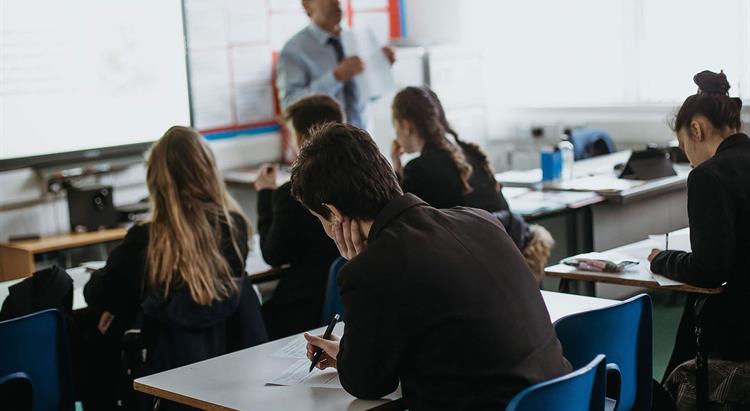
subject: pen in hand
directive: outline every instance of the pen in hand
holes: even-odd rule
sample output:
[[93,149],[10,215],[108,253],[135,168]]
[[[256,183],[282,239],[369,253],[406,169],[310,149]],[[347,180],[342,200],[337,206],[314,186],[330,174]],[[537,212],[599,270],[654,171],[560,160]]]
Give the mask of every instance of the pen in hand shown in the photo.
[[[327,340],[330,339],[332,333],[335,326],[340,317],[339,314],[335,314],[331,321],[326,329],[322,338]],[[310,373],[315,367],[319,361],[322,355],[323,351],[321,348],[317,348],[313,356],[309,370]]]
[[665,250],[669,250],[669,234],[668,231],[665,235]]

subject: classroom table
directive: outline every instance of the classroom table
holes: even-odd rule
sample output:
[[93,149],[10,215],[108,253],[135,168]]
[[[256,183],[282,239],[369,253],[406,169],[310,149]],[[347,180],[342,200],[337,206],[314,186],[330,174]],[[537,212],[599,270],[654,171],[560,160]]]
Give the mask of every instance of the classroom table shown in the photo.
[[567,191],[589,191],[597,193],[609,201],[622,204],[630,201],[642,199],[652,195],[656,195],[685,188],[690,169],[690,165],[674,164],[677,175],[650,180],[634,180],[618,178],[614,168],[617,164],[625,164],[633,151],[625,150],[605,155],[574,162],[573,179],[565,181],[542,183],[542,173],[540,168],[523,171],[509,171],[495,174],[496,180],[505,186],[533,188],[548,190]]
[[[697,349],[696,358],[697,379],[696,384],[696,401],[699,406],[705,406],[708,396],[708,377],[707,354],[702,343],[703,328],[700,320],[702,307],[706,299],[713,295],[719,294],[724,291],[724,287],[712,288],[702,288],[683,283],[676,282],[668,283],[651,273],[647,258],[653,248],[658,248],[652,240],[644,240],[603,252],[603,256],[624,256],[631,260],[637,260],[639,265],[622,273],[602,273],[582,271],[568,265],[560,264],[545,268],[545,275],[552,277],[561,278],[560,291],[565,292],[569,291],[571,280],[581,281],[591,286],[586,289],[586,295],[595,295],[595,283],[606,283],[683,292],[699,295],[694,307],[696,322],[695,332]],[[677,235],[689,235],[689,229],[686,228],[669,233],[673,239]]]
[[[625,163],[632,153],[627,150],[574,162],[573,172],[574,178],[570,180],[541,184],[541,170],[511,171],[496,174],[496,178],[505,188],[516,187],[532,188],[546,192],[551,191],[576,192],[593,192],[602,197],[603,201],[590,205],[586,210],[591,213],[591,241],[593,248],[581,247],[579,252],[568,252],[568,255],[593,249],[609,249],[639,240],[644,230],[670,231],[687,225],[687,180],[690,170],[688,165],[677,164],[673,166],[678,175],[645,181],[639,180],[619,179],[614,169],[615,165]],[[630,224],[621,224],[628,220]]]
[[[701,288],[682,283],[667,285],[660,284],[656,277],[650,271],[650,264],[647,259],[651,250],[658,247],[653,241],[646,239],[644,240],[602,252],[603,256],[611,255],[628,257],[629,260],[637,261],[638,265],[629,269],[622,273],[604,273],[583,271],[571,266],[563,264],[558,264],[545,268],[545,275],[561,279],[559,291],[567,292],[567,281],[583,281],[593,286],[596,283],[605,283],[656,289],[663,289],[675,291],[704,294],[717,294],[722,292],[723,288]],[[688,229],[682,229],[669,233],[673,237],[689,234]],[[591,287],[587,294],[593,296],[595,288]]]
[[[299,336],[291,336],[286,338],[193,364],[138,379],[134,383],[135,390],[202,409],[230,410],[310,410],[337,409],[354,411],[370,409],[400,397],[397,392],[388,396],[388,400],[370,401],[356,399],[342,389],[332,388],[315,388],[299,386],[271,386],[265,385],[296,360],[269,356]],[[619,301],[542,291],[542,295],[553,322],[567,315],[615,305]],[[338,323],[336,333],[341,334],[344,325]],[[323,331],[322,327],[310,332],[319,334]]]
[[546,219],[562,216],[565,220],[567,255],[590,251],[593,247],[593,227],[591,206],[605,201],[604,197],[594,192],[539,191],[527,188],[509,187],[503,187],[502,191],[512,212],[522,215],[527,222],[541,222]]
[[[74,293],[73,294],[73,310],[86,308],[87,304],[83,295],[83,288],[90,278],[91,272],[98,268],[103,267],[105,262],[89,262],[77,267],[69,268],[65,270],[73,280]],[[254,283],[271,278],[276,274],[275,269],[266,263],[263,259],[260,250],[258,234],[253,237],[254,245],[250,251],[246,263],[246,271]],[[22,281],[26,278],[20,278],[8,281],[0,282],[0,306],[9,294],[9,287]]]

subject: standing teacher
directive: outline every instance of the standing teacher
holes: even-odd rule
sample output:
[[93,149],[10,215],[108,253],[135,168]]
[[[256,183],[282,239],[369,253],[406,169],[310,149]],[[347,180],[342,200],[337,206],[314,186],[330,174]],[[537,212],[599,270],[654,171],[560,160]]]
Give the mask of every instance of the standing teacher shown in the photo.
[[[364,61],[358,56],[345,57],[345,52],[341,39],[341,22],[343,13],[339,0],[302,0],[302,4],[310,19],[310,25],[295,34],[283,47],[278,60],[277,84],[283,108],[303,97],[313,94],[326,94],[335,98],[344,109],[347,122],[359,128],[366,128],[368,124],[367,111],[368,96],[361,95],[353,79],[365,70]],[[394,50],[387,46],[382,49],[391,64],[395,61]]]

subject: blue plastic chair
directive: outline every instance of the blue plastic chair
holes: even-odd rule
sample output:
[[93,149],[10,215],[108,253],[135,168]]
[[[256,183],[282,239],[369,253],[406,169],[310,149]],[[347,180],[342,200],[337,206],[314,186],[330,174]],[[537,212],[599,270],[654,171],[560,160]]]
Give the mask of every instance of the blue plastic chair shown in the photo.
[[574,157],[575,161],[585,159],[593,156],[590,148],[596,143],[600,151],[599,155],[611,153],[616,151],[614,143],[611,137],[606,131],[593,128],[578,128],[571,130],[569,138],[574,148]]
[[4,409],[15,410],[31,410],[33,402],[33,386],[30,377],[25,372],[19,372],[6,375],[0,378],[0,400]]
[[599,354],[606,355],[607,360],[618,365],[621,375],[619,395],[614,410],[650,410],[652,397],[652,305],[650,297],[644,293],[617,305],[596,310],[575,314],[559,319],[554,325],[565,356],[575,368],[583,367],[590,359]]
[[[506,411],[566,411],[603,410],[605,400],[606,370],[606,356],[599,354],[593,360],[584,366],[566,375],[548,381],[542,382],[527,388],[516,395],[506,407]],[[610,366],[613,371],[617,367]]]
[[349,261],[342,257],[338,257],[331,265],[329,271],[323,308],[321,316],[321,325],[323,326],[328,325],[335,313],[340,315],[340,321],[344,321],[344,309],[340,297],[337,280],[338,271]]
[[72,410],[74,405],[70,355],[65,324],[60,312],[54,308],[17,318],[0,322],[0,339],[3,343],[3,348],[0,352],[0,375],[21,372],[26,373],[33,383],[33,410]]

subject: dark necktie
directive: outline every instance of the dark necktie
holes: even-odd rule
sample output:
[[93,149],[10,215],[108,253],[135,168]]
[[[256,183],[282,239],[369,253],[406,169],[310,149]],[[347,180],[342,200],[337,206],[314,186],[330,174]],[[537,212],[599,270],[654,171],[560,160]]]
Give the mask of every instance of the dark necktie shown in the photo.
[[[345,82],[343,86],[345,111],[346,111],[348,116],[350,112],[354,110],[356,106],[355,85],[352,79]],[[327,43],[333,47],[337,57],[337,61],[340,62],[344,59],[344,50],[341,42],[338,38],[330,37]]]

